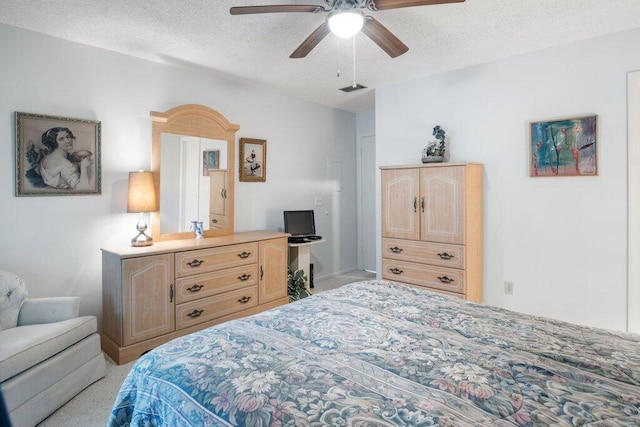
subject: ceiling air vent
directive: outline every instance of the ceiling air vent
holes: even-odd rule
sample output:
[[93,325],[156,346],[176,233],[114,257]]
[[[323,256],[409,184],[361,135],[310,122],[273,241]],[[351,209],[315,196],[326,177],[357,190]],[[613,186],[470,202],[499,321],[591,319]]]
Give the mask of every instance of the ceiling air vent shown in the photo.
[[366,86],[359,84],[355,84],[357,85],[351,85],[338,89],[344,92],[351,92],[362,89],[367,88]]

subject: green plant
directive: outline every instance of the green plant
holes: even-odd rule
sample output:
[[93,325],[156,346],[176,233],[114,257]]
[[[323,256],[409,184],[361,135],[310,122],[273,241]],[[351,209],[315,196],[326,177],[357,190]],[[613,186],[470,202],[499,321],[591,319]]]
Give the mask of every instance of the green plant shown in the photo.
[[291,302],[310,296],[311,292],[306,288],[306,282],[307,278],[304,273],[304,270],[300,269],[293,272],[289,267],[287,279],[289,301]]

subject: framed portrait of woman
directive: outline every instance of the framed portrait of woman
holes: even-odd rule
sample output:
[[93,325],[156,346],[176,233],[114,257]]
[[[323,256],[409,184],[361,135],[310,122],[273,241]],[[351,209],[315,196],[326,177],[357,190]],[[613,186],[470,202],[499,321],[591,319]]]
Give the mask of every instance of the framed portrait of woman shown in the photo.
[[16,163],[15,167],[16,177],[16,196],[53,196],[101,194],[101,122],[83,119],[59,117],[20,112],[16,112]]

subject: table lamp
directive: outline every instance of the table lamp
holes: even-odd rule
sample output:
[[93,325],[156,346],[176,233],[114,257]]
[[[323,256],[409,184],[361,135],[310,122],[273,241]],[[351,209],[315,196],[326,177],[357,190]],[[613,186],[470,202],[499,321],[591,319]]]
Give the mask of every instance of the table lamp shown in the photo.
[[135,247],[147,246],[152,245],[152,238],[145,234],[147,227],[143,217],[143,213],[148,212],[153,212],[158,210],[155,190],[153,173],[148,171],[146,172],[141,170],[129,173],[127,211],[129,213],[139,213],[139,219],[137,225],[138,235],[131,240],[131,245]]

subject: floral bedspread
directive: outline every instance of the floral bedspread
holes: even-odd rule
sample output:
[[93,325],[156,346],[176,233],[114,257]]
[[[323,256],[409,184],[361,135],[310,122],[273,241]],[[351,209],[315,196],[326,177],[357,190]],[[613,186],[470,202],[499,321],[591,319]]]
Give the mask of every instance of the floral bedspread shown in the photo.
[[253,316],[228,322],[172,341],[141,357],[125,380],[113,408],[109,426],[347,426],[640,426],[640,336],[599,330],[467,302],[387,281],[367,281],[351,284]]

